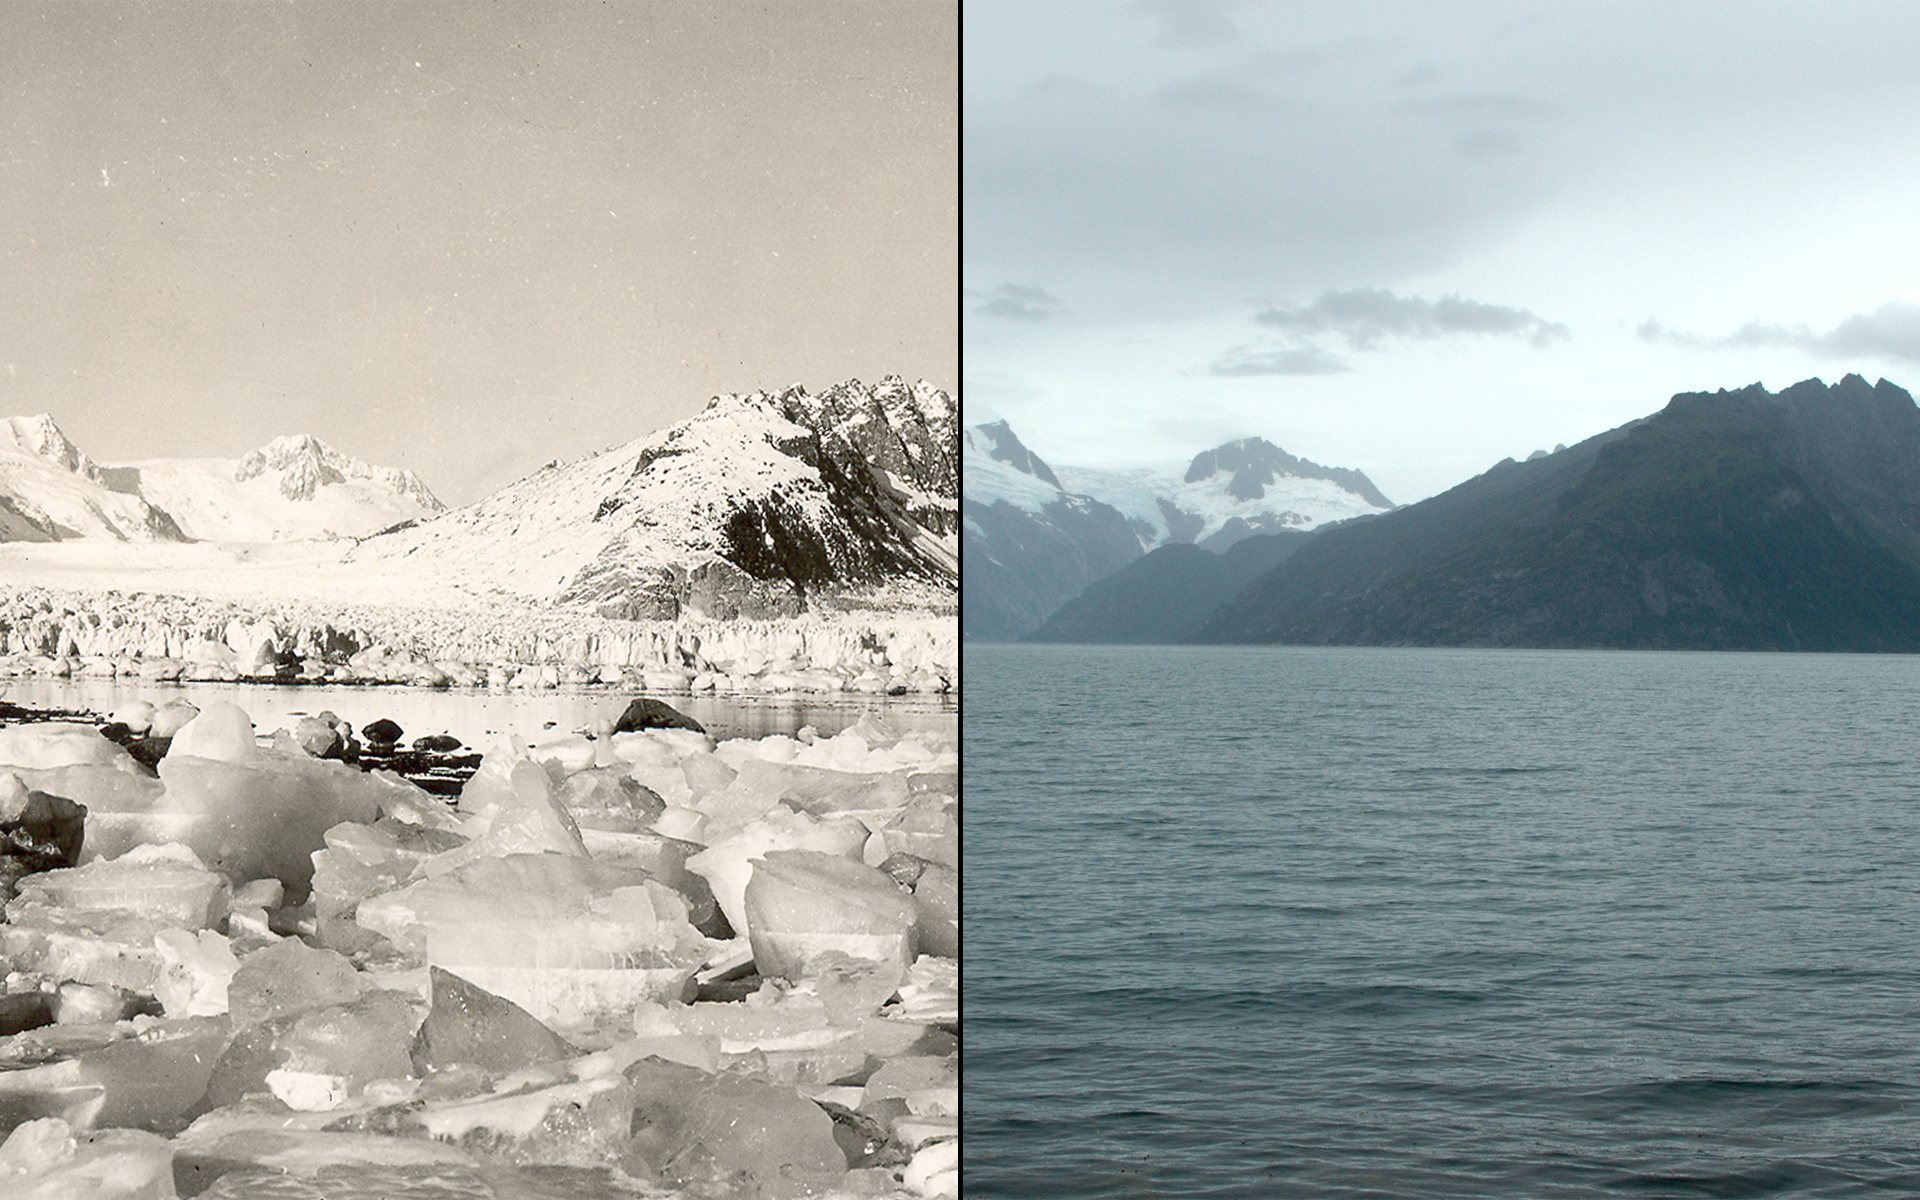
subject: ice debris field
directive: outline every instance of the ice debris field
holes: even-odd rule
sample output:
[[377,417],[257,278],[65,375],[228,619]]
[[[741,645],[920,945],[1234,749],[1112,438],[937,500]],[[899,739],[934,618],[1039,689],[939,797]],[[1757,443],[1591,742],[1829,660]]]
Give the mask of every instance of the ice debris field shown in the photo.
[[586,1200],[596,1198],[958,1195],[958,800],[956,736],[897,732],[870,715],[839,734],[719,741],[692,729],[655,729],[495,747],[451,804],[390,774],[312,757],[288,730],[261,737],[238,706],[211,704],[178,730],[156,773],[88,724],[49,722],[0,728],[0,952],[8,964],[0,1016],[0,1195],[14,1200],[268,1200]]

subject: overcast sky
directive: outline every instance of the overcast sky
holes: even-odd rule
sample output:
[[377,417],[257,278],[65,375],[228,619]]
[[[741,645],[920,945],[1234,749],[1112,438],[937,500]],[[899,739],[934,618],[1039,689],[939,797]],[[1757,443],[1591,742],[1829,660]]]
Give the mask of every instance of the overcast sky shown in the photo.
[[406,4],[288,3],[0,4],[0,416],[50,411],[81,448],[105,462],[157,456],[236,456],[280,433],[309,432],[360,458],[415,469],[449,503],[467,502],[542,465],[626,441],[698,410],[713,393],[899,375],[957,385],[957,6],[934,2]]
[[1507,457],[1578,440],[1662,407],[1673,392],[1863,374],[1920,390],[1920,6],[1898,4],[1514,3],[1028,3],[970,0],[965,7],[963,86],[964,404],[969,422],[1003,418],[1049,462],[1112,466],[1180,459],[1232,437],[1260,435],[1321,464],[1359,468],[1402,504],[1439,492]]

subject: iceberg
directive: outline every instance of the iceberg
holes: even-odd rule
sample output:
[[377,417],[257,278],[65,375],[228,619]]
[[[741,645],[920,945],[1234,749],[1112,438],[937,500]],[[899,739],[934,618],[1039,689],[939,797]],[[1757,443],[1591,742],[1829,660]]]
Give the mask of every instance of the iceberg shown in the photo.
[[747,929],[760,974],[798,980],[808,975],[825,954],[836,953],[897,968],[896,984],[915,958],[914,926],[919,915],[913,900],[888,874],[843,857],[812,850],[774,850],[755,860],[744,898]]

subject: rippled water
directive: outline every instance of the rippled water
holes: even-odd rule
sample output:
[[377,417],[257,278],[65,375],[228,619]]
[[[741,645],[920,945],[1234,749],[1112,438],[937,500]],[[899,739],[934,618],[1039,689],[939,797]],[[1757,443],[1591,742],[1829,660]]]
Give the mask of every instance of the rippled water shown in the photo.
[[0,681],[0,699],[31,708],[77,710],[109,714],[124,703],[142,698],[159,704],[178,696],[200,705],[222,699],[242,706],[262,730],[272,730],[300,716],[331,710],[358,728],[384,716],[400,723],[408,739],[431,733],[450,733],[483,750],[508,733],[533,741],[575,731],[593,731],[600,722],[615,720],[635,695],[653,695],[699,721],[718,738],[790,735],[809,724],[826,737],[858,721],[862,712],[875,712],[900,730],[952,730],[958,709],[951,697],[925,696],[886,697],[847,693],[746,696],[659,694],[606,688],[517,691],[478,689],[431,689],[385,686],[313,686],[207,683],[168,684],[119,679],[22,677]]
[[965,741],[966,1195],[971,1196],[1719,1196],[1920,1194],[1920,657],[1207,648],[968,647]]

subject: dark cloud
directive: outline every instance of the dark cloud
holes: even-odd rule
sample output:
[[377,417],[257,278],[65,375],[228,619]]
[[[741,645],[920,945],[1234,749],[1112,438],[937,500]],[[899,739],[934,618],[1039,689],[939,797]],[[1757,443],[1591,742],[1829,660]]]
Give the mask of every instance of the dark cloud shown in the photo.
[[1348,372],[1352,369],[1344,360],[1316,346],[1306,344],[1280,348],[1258,347],[1237,347],[1227,352],[1208,368],[1208,373],[1219,377],[1328,375]]
[[1416,296],[1397,296],[1384,288],[1325,292],[1308,305],[1287,308],[1269,308],[1254,314],[1258,324],[1301,337],[1326,334],[1341,335],[1354,350],[1369,350],[1386,338],[1421,340],[1464,334],[1522,336],[1539,348],[1570,337],[1566,325],[1547,321],[1526,309],[1487,304],[1452,294],[1433,302]]
[[1670,329],[1650,317],[1635,331],[1642,340],[1694,349],[1744,349],[1766,347],[1789,347],[1817,357],[1868,356],[1920,364],[1920,305],[1891,301],[1870,312],[1851,315],[1823,334],[1806,325],[1776,325],[1752,321],[1728,335],[1706,336]]
[[1154,38],[1154,45],[1164,48],[1185,49],[1229,45],[1239,40],[1240,31],[1228,12],[1229,5],[1218,0],[1142,0],[1137,8],[1158,18],[1159,28]]
[[1061,301],[1040,287],[1010,283],[1002,283],[984,298],[977,293],[968,293],[984,301],[971,310],[977,314],[1015,320],[1034,321],[1045,319],[1060,307]]

